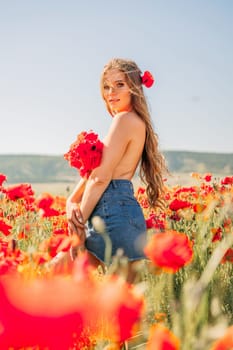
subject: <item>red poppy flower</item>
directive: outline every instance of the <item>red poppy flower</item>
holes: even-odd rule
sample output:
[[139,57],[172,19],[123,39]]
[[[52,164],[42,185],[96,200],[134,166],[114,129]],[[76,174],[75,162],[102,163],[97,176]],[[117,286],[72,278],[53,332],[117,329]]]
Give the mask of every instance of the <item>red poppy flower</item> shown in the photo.
[[126,283],[120,278],[112,276],[101,284],[97,300],[98,300],[99,312],[99,319],[107,325],[101,331],[103,336],[115,341],[123,341],[131,337],[132,337],[135,326],[140,320],[144,307],[143,296],[134,293],[132,286]]
[[210,182],[212,178],[212,174],[206,174],[203,178],[206,182]]
[[163,268],[171,272],[176,272],[180,268],[186,265],[191,262],[193,255],[192,244],[187,235],[186,234],[171,230],[169,230],[162,233],[158,233],[153,235],[145,247],[144,251],[146,255],[152,262],[155,266]]
[[[64,251],[64,252],[69,250],[71,246],[71,238],[66,235],[62,234],[55,234],[57,235],[53,235],[48,239],[43,241],[40,246],[40,249],[44,251],[47,251],[50,256],[52,258],[56,256],[60,251]],[[67,239],[68,237],[68,241]]]
[[146,189],[142,187],[138,187],[137,192],[137,194],[144,194],[146,190]]
[[141,206],[143,209],[149,208],[149,203],[147,198],[143,198],[139,201]]
[[24,232],[22,231],[18,233],[17,238],[19,240],[23,239],[27,239],[28,235]]
[[169,207],[171,210],[176,211],[180,209],[183,209],[191,207],[191,203],[189,203],[189,202],[177,199],[175,199],[170,203]]
[[10,272],[16,271],[18,265],[23,261],[25,257],[22,252],[18,249],[16,247],[15,242],[14,240],[6,241],[4,239],[0,238],[0,275],[6,274]]
[[224,220],[223,226],[226,232],[230,232],[231,231],[232,219],[230,218],[228,218]]
[[154,79],[152,75],[149,71],[145,71],[142,77],[141,76],[142,82],[142,84],[146,86],[148,88],[149,88],[153,85],[154,81]]
[[170,220],[176,221],[180,221],[181,219],[181,217],[176,213],[175,213],[170,216],[169,217]]
[[221,263],[229,262],[233,263],[233,249],[231,248],[229,248],[226,252],[223,258],[222,259]]
[[149,218],[147,219],[146,220],[146,225],[147,229],[153,228],[154,227],[155,219],[155,214],[150,214]]
[[228,328],[224,336],[220,339],[215,342],[213,346],[210,350],[229,350],[233,348],[233,326],[232,326]]
[[174,196],[176,196],[181,193],[185,193],[183,192],[189,193],[189,192],[193,194],[197,192],[197,189],[195,187],[191,186],[192,187],[185,187],[179,188],[179,189],[175,191]]
[[47,193],[42,193],[44,194],[39,195],[36,202],[38,208],[42,209],[46,208],[51,207],[52,203],[53,205],[54,199],[51,194]]
[[44,217],[49,217],[58,216],[62,214],[59,210],[56,209],[51,207],[54,202],[54,199],[52,195],[48,193],[42,193],[38,198],[36,202],[38,208],[41,209],[41,216]]
[[1,187],[3,182],[6,181],[7,177],[3,174],[0,174],[0,187]]
[[224,185],[232,185],[233,183],[233,176],[231,177],[228,176],[226,177],[225,178],[221,180],[221,184]]
[[222,238],[222,231],[221,227],[217,228],[212,228],[211,231],[213,234],[212,242],[220,241]]
[[53,230],[53,234],[56,235],[60,234],[65,235],[69,236],[68,235],[68,225],[63,226],[65,227],[60,228],[56,228]]
[[151,213],[148,219],[146,219],[146,225],[148,229],[153,228],[159,229],[161,230],[165,229],[165,221],[158,218],[158,216],[152,213]]
[[0,220],[0,232],[1,232],[6,236],[10,235],[11,232],[10,231],[12,228],[13,227],[7,224],[2,220]]
[[14,201],[15,200],[22,198],[27,200],[34,195],[34,193],[30,184],[18,184],[20,185],[16,185],[10,186],[4,189],[3,191],[7,196],[9,199]]
[[203,183],[201,185],[201,190],[202,190],[204,195],[207,195],[214,192],[214,190],[213,186],[207,185]]
[[169,201],[171,198],[171,194],[168,192],[167,191],[164,195],[164,199],[167,201]]
[[50,217],[59,216],[62,214],[57,210],[53,208],[49,207],[46,208],[46,206],[43,210],[42,208],[42,212],[41,216],[44,217]]
[[64,158],[69,161],[70,166],[77,168],[79,172],[81,177],[86,177],[88,178],[92,170],[99,166],[101,161],[103,148],[103,143],[98,139],[98,135],[90,131],[89,133],[85,132],[80,133],[77,137],[77,140],[73,143],[72,143],[68,152],[64,154]]
[[[83,324],[81,312],[83,308],[80,302],[84,302],[82,295],[85,291],[81,288],[73,283],[59,279],[53,280],[37,280],[27,283],[16,277],[0,280],[0,288],[1,310],[0,321],[2,327],[0,337],[1,349],[6,350],[12,348],[31,348],[36,346],[41,349],[49,348],[51,350],[66,350],[72,348],[73,338],[74,335],[79,336],[83,328]],[[88,309],[87,301],[85,302],[87,311]]]
[[140,320],[144,305],[143,296],[133,292],[133,287],[124,282],[122,278],[110,277],[100,283],[94,278],[86,260],[78,257],[74,264],[73,278],[65,278],[61,276],[56,276],[46,279],[27,280],[13,276],[8,276],[4,279],[0,279],[0,294],[1,306],[0,321],[1,327],[0,338],[1,350],[12,348],[25,348],[35,346],[52,350],[65,350],[73,348],[72,343],[79,338],[83,329],[88,329],[92,335],[99,331],[99,336],[103,338],[109,335],[114,339],[122,341],[131,336],[135,326]]
[[156,324],[151,328],[149,338],[147,345],[146,350],[179,350],[180,348],[180,342],[179,340],[171,331],[161,324]]
[[195,203],[194,205],[193,203],[193,209],[195,213],[201,213],[205,210],[207,206],[203,204],[199,203]]

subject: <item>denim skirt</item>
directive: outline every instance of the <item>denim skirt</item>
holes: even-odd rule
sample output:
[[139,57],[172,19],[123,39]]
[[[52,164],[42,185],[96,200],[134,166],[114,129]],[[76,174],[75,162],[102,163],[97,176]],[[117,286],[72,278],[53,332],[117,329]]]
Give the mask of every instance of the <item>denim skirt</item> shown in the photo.
[[97,231],[92,222],[93,217],[98,217],[102,219],[104,223],[106,233],[111,240],[112,252],[112,257],[116,255],[119,248],[123,251],[123,255],[127,257],[129,261],[144,259],[143,247],[145,242],[146,230],[146,225],[144,216],[141,208],[134,195],[133,185],[131,181],[123,179],[119,179],[111,181],[93,211],[88,221],[86,239],[85,243],[86,249],[101,261],[105,263],[105,253],[106,245],[102,233]]

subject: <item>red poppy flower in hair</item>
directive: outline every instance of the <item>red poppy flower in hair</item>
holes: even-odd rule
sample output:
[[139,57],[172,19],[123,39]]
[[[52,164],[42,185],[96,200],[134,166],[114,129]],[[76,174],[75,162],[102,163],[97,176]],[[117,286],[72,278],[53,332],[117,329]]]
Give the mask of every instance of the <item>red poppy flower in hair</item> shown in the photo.
[[153,85],[154,81],[154,79],[152,75],[149,71],[145,71],[143,75],[142,77],[141,75],[142,83],[142,84],[146,86],[148,88],[149,88]]

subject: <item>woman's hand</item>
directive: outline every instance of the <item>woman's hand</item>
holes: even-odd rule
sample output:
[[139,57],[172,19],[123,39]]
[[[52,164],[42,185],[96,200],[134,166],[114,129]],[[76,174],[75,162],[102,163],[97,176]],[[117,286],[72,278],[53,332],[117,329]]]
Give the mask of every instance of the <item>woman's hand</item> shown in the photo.
[[79,237],[83,236],[83,231],[85,234],[85,226],[84,224],[82,215],[78,204],[76,203],[71,202],[68,200],[66,204],[66,212],[68,223],[68,230],[70,235],[74,234],[75,232]]
[[78,233],[77,233],[79,240],[78,244],[71,246],[70,251],[71,260],[74,261],[78,255],[79,252],[81,251],[85,251],[85,244],[86,235],[85,230],[79,230],[78,228]]
[[74,235],[75,234],[78,236],[79,240],[78,244],[70,248],[70,255],[72,260],[74,261],[78,254],[78,251],[86,249],[84,245],[86,237],[85,228],[85,227],[80,209],[79,210],[79,205],[68,200],[67,199],[66,208],[66,212],[68,223],[68,231],[70,235]]

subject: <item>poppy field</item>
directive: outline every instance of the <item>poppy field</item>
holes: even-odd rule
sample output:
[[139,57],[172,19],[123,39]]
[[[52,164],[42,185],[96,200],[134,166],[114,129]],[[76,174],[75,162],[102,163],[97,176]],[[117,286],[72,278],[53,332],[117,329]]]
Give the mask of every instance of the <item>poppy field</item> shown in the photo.
[[[147,240],[141,244],[148,259],[138,263],[135,270],[136,276],[133,284],[126,283],[128,263],[121,250],[114,258],[112,265],[104,270],[91,268],[85,251],[81,251],[76,260],[72,261],[70,257],[70,248],[79,245],[79,237],[68,235],[66,216],[66,196],[43,193],[36,195],[32,185],[26,183],[7,186],[7,175],[0,173],[0,350],[115,350],[126,349],[149,350],[233,350],[233,176],[218,178],[210,174],[192,174],[193,186],[170,185],[164,180],[165,188],[164,199],[166,208],[153,210],[149,208],[144,186],[135,187],[135,195],[143,209],[147,224]],[[102,222],[97,222],[109,250],[107,234],[101,230]]]

